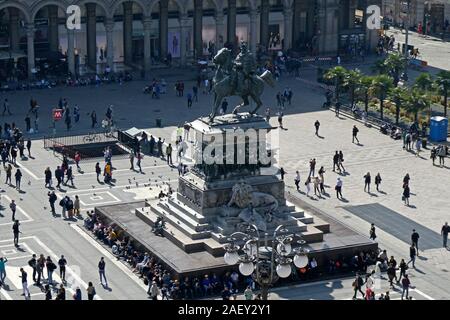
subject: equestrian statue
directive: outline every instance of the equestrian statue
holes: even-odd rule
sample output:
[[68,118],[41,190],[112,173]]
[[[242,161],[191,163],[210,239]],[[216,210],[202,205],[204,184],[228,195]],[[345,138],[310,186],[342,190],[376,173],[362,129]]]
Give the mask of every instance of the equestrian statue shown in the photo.
[[216,66],[216,72],[213,81],[213,87],[215,95],[214,99],[214,103],[210,117],[212,123],[219,109],[224,98],[230,96],[240,96],[243,102],[234,108],[233,114],[237,114],[240,108],[249,105],[249,97],[251,97],[256,104],[256,108],[249,114],[255,114],[258,109],[262,106],[261,96],[263,92],[265,83],[272,87],[276,86],[271,71],[266,71],[260,76],[256,74],[257,68],[256,61],[253,55],[249,50],[246,42],[241,42],[240,47],[240,52],[234,60],[231,49],[225,48],[221,48],[213,59],[213,61]]

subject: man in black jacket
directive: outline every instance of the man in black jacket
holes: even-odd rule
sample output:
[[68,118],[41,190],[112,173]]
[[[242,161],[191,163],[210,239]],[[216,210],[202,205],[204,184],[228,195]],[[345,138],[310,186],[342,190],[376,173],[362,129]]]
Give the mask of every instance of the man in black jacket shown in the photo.
[[36,266],[37,263],[36,256],[37,255],[33,254],[31,259],[28,261],[28,265],[33,269],[33,273],[32,278],[33,276],[33,281],[36,282],[36,273],[37,275]]
[[52,213],[54,215],[56,214],[55,207],[55,203],[57,199],[57,197],[54,191],[48,193],[49,201]]
[[411,236],[412,243],[413,243],[417,251],[417,256],[419,256],[419,252],[418,243],[420,237],[418,233],[417,233],[415,229],[412,230],[413,232]]

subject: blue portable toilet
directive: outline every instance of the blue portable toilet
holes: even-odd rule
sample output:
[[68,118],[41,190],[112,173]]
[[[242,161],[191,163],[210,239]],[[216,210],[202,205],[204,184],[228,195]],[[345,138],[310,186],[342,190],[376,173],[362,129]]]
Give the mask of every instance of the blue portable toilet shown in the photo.
[[445,141],[447,140],[448,130],[448,119],[444,117],[438,116],[434,116],[436,117],[431,117],[430,122],[430,134],[429,136],[431,141],[437,141],[435,142]]

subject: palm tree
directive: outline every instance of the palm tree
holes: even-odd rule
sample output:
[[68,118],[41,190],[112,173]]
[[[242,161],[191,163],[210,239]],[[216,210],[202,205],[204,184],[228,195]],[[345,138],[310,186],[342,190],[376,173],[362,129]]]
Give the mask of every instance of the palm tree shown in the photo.
[[386,75],[379,75],[374,77],[371,85],[370,90],[373,95],[377,96],[380,102],[380,118],[383,119],[384,100],[386,96],[389,91],[393,86],[393,79],[390,77]]
[[387,71],[385,63],[385,60],[377,60],[371,68],[372,72],[378,74],[385,74]]
[[432,87],[433,81],[431,76],[427,73],[421,73],[415,80],[414,86],[418,88],[423,91],[430,91]]
[[444,116],[447,116],[448,99],[450,88],[450,71],[441,71],[438,73],[436,78],[434,82],[434,86],[436,90],[440,96],[443,96]]
[[343,86],[349,89],[351,100],[351,107],[353,108],[355,101],[355,93],[357,89],[361,79],[362,75],[361,71],[357,69],[355,69],[347,72],[344,79]]
[[341,90],[347,71],[346,69],[340,66],[336,66],[336,67],[329,69],[324,75],[325,80],[330,80],[334,81],[335,85],[335,96],[336,100],[339,100],[339,94]]
[[368,113],[369,98],[370,94],[370,89],[373,81],[373,77],[369,76],[364,76],[360,77],[358,85],[357,84],[356,92],[359,97],[362,97],[362,101],[364,101],[365,108],[365,112]]
[[400,79],[400,74],[406,69],[407,65],[407,61],[403,55],[397,52],[392,52],[394,53],[390,53],[384,62],[384,64],[386,68],[387,73],[389,73],[393,78],[394,85],[397,86],[398,83]]
[[417,122],[418,120],[418,115],[420,111],[430,108],[431,103],[431,99],[430,96],[423,91],[418,89],[411,89],[410,91],[405,106],[407,111],[410,113],[414,114],[414,121]]
[[401,108],[406,101],[408,97],[408,92],[407,88],[403,87],[395,87],[390,90],[388,94],[390,98],[391,99],[395,102],[396,106],[396,110],[395,121],[398,126],[400,113]]

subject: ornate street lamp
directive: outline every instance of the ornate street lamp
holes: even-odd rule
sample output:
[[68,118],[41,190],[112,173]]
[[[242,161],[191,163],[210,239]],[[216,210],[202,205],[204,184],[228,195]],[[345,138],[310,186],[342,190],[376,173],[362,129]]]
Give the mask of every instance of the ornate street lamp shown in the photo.
[[[268,246],[267,233],[264,234],[264,246],[260,246],[261,238],[258,228],[254,225],[247,225],[245,232],[236,232],[230,235],[229,239],[230,243],[224,246],[226,252],[223,258],[228,265],[235,265],[239,262],[239,272],[245,276],[252,276],[255,281],[261,288],[262,299],[267,301],[269,287],[275,283],[280,278],[286,278],[290,276],[292,269],[292,263],[298,268],[303,268],[307,266],[308,262],[307,252],[302,246],[306,243],[302,239],[295,241],[299,246],[293,249],[292,246],[294,238],[301,238],[292,234],[288,234],[288,230],[285,226],[281,225],[276,228],[274,232],[271,247]],[[236,244],[237,241],[243,242],[242,247]]]

